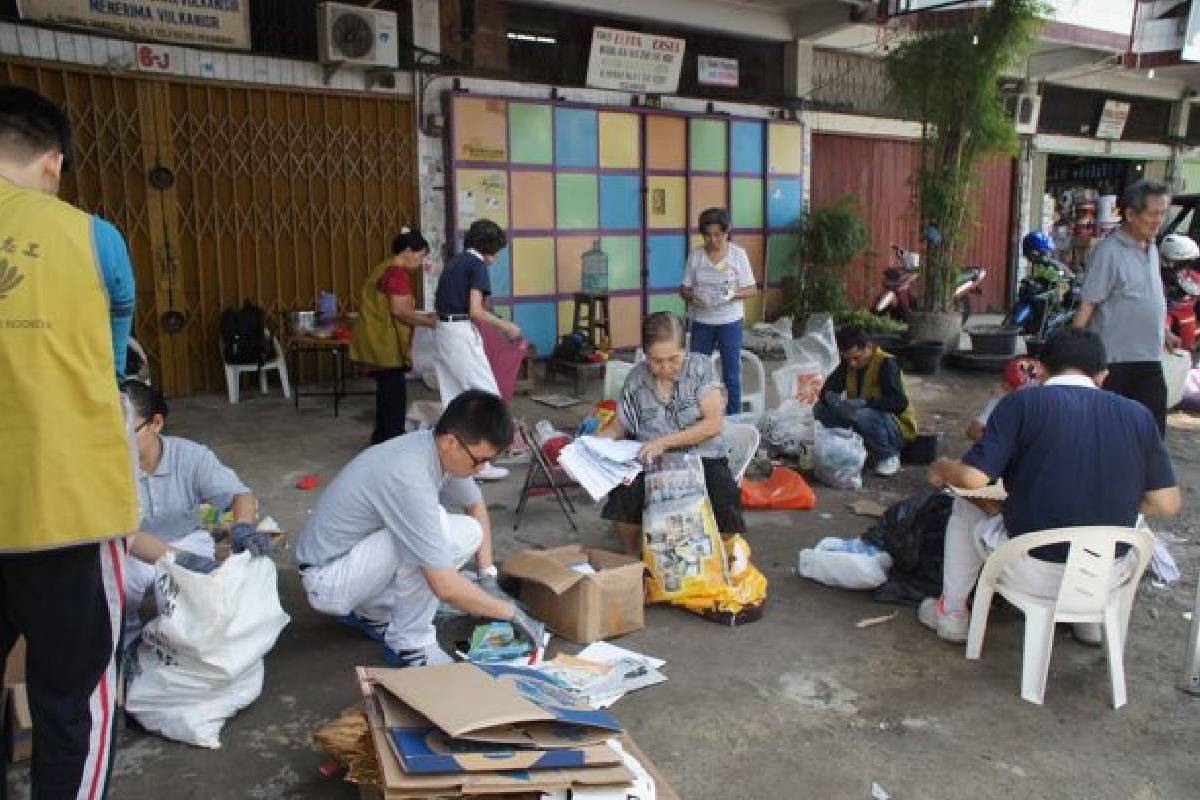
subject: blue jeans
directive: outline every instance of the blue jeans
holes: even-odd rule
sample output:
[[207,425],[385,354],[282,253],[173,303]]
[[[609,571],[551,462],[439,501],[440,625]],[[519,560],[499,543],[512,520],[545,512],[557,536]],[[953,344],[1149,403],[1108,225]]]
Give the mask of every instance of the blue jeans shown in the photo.
[[722,379],[727,392],[726,415],[741,413],[741,375],[740,352],[743,340],[743,319],[721,325],[711,325],[693,321],[691,325],[691,336],[690,351],[710,357],[714,349],[719,349],[722,363]]
[[814,418],[826,427],[851,428],[861,436],[868,453],[868,462],[872,466],[888,458],[899,455],[904,443],[902,433],[897,420],[893,414],[864,407],[855,411],[853,424],[837,415],[823,401],[814,405]]

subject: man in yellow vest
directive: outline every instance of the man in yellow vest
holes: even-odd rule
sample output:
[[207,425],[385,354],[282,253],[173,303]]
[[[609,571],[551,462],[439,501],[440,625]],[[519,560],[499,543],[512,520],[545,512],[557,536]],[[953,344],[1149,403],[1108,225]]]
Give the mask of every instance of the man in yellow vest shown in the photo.
[[108,295],[97,249],[94,217],[55,198],[70,151],[70,125],[63,111],[37,92],[10,86],[0,88],[0,388],[0,517],[6,521],[0,532],[0,655],[8,653],[18,635],[26,637],[29,702],[34,726],[32,780],[35,798],[102,798],[106,793],[113,746],[117,651],[122,628],[124,536],[137,528],[138,515],[131,446],[117,387]]
[[851,427],[862,437],[868,454],[868,461],[878,475],[891,477],[900,471],[900,450],[917,436],[916,415],[907,393],[901,368],[894,357],[871,342],[863,328],[856,326],[846,326],[835,334],[842,361],[824,383],[820,399],[814,409],[815,419],[828,427]]

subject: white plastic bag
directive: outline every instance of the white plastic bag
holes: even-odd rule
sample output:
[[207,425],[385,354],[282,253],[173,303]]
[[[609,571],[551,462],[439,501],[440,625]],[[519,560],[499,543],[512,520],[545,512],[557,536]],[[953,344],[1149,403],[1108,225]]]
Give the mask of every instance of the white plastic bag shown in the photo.
[[859,434],[848,428],[829,428],[816,421],[815,427],[813,463],[815,477],[828,486],[839,489],[860,489],[862,485],[861,472],[865,463],[867,454],[863,440]]
[[758,424],[763,440],[785,453],[796,454],[814,442],[814,424],[813,407],[794,400],[787,400],[778,408],[766,413]]
[[1200,411],[1200,368],[1194,368],[1189,371],[1183,390],[1181,405],[1185,410],[1194,411]]
[[159,614],[146,625],[134,656],[126,698],[126,708],[144,727],[172,739],[209,748],[220,747],[219,734],[224,721],[256,699],[261,691],[264,672],[262,660],[290,619],[279,603],[276,566],[269,557],[253,558],[246,552],[230,556],[219,568],[206,576],[178,567],[169,553],[156,563],[155,591]]
[[798,555],[797,570],[800,575],[832,587],[859,590],[875,589],[886,581],[888,571],[892,565],[892,559],[889,554],[859,540],[845,540],[833,537],[828,537],[821,540],[816,547],[799,551]]
[[832,318],[826,314],[812,314],[806,321],[805,332],[802,337],[785,343],[788,363],[810,362],[818,365],[823,377],[829,377],[840,361]]
[[1191,367],[1191,354],[1184,350],[1177,350],[1169,353],[1164,352],[1161,359],[1167,391],[1167,402],[1166,407],[1169,409],[1179,405],[1183,398]]

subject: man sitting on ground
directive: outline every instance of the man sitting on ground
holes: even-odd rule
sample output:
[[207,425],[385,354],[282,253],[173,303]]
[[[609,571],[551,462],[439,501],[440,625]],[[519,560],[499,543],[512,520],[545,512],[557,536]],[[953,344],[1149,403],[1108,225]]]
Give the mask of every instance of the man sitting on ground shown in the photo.
[[900,365],[894,357],[871,342],[863,328],[851,325],[837,331],[836,340],[842,361],[824,383],[820,400],[814,408],[815,419],[827,427],[852,428],[863,438],[870,464],[878,475],[891,477],[900,471],[900,450],[917,436],[916,415],[907,393]]
[[[495,455],[511,445],[514,421],[501,398],[480,390],[469,390],[452,399],[434,428],[397,437],[363,451],[342,470],[323,494],[303,528],[295,551],[310,606],[322,613],[339,616],[385,644],[385,661],[399,667],[446,663],[451,659],[438,647],[434,622],[439,600],[471,615],[511,621],[517,631],[541,647],[544,629],[498,588],[492,558],[490,521],[484,499],[473,479]],[[481,575],[479,587],[457,571],[474,554]],[[466,515],[447,513],[439,503],[466,508]]]
[[[927,598],[919,608],[919,620],[946,641],[965,642],[968,630],[967,599],[989,554],[1010,537],[1051,529],[1080,526],[1134,526],[1139,514],[1169,516],[1178,513],[1181,502],[1170,459],[1152,414],[1140,403],[1097,388],[1106,377],[1106,353],[1099,337],[1091,332],[1068,328],[1052,337],[1041,357],[1051,376],[1043,385],[1011,393],[1000,401],[989,418],[984,435],[960,461],[939,460],[928,471],[931,484],[977,490],[1002,477],[1008,494],[1001,515],[992,516],[961,498],[955,499],[945,536],[942,598]],[[1062,544],[1035,549],[1007,568],[1006,577],[1034,596],[1057,597],[1069,546]],[[1134,565],[1126,545],[1120,545],[1113,575],[1114,586],[1128,579]],[[1090,645],[1100,643],[1099,624],[1075,623],[1075,637]]]

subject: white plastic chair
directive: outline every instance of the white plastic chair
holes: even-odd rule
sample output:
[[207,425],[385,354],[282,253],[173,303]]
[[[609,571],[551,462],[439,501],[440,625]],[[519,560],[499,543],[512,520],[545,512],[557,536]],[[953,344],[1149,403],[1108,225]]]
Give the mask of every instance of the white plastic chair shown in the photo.
[[635,367],[634,363],[613,359],[609,359],[605,364],[603,391],[602,400],[618,400],[628,374]]
[[270,337],[274,352],[273,358],[260,366],[253,364],[224,364],[228,396],[230,404],[238,404],[240,400],[240,375],[246,372],[258,372],[259,377],[260,391],[264,395],[268,393],[268,384],[267,371],[272,370],[277,371],[285,400],[291,398],[291,390],[284,351],[278,338],[268,330],[264,329],[264,333]]
[[[740,353],[741,383],[741,407],[739,411],[746,411],[759,418],[766,412],[766,378],[764,366],[758,356],[748,350],[742,349]],[[714,367],[719,377],[722,373],[721,359],[719,352],[715,352],[712,356]]]
[[[1123,660],[1123,651],[1132,606],[1140,580],[1154,551],[1156,537],[1147,530],[1107,526],[1056,529],[1024,535],[1008,540],[989,557],[982,570],[976,589],[966,648],[967,659],[979,659],[993,593],[997,591],[1025,614],[1025,629],[1021,697],[1029,702],[1041,704],[1044,696],[1055,626],[1059,622],[1101,624],[1112,688],[1112,706],[1119,710],[1127,701]],[[1070,548],[1058,596],[1052,599],[1030,595],[1005,580],[1005,568],[1033,549],[1053,543],[1068,543]],[[1137,560],[1129,579],[1115,587],[1111,586],[1111,574],[1116,562],[1115,549],[1118,542],[1131,544]]]
[[740,483],[759,446],[760,440],[760,433],[754,425],[746,423],[726,423],[723,434],[728,452],[729,467],[736,483]]

